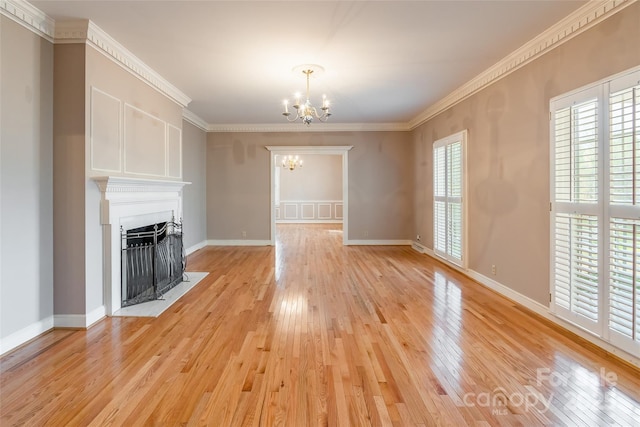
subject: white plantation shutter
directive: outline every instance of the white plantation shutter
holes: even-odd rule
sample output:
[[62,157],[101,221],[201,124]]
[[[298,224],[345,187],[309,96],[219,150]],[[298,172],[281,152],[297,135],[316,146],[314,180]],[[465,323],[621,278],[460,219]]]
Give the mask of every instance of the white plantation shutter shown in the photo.
[[551,299],[551,310],[557,315],[589,330],[613,344],[636,355],[640,355],[640,71],[637,70],[597,84],[580,92],[552,100],[551,105]]
[[552,259],[554,278],[553,283],[554,311],[565,318],[590,330],[597,331],[599,324],[599,301],[600,297],[599,280],[600,269],[599,254],[599,218],[597,214],[599,197],[599,156],[598,99],[593,92],[582,93],[570,100],[569,105],[556,109],[552,118],[554,173],[554,206],[553,217],[554,231]]
[[458,265],[463,266],[465,261],[464,254],[464,190],[464,149],[466,141],[466,131],[458,133],[437,141],[434,144],[434,253]]
[[608,326],[611,341],[626,350],[638,352],[640,347],[640,206],[638,193],[640,185],[640,80],[634,85],[611,93],[609,97],[609,228],[609,288],[608,309],[609,313]]

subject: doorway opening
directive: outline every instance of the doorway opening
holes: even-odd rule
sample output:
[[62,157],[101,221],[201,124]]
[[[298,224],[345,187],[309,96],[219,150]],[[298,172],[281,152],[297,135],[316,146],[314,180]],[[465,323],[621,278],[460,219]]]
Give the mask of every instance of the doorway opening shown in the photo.
[[[278,218],[292,217],[294,212],[298,222],[305,222],[305,217],[311,218],[310,212],[314,211],[314,217],[318,216],[318,210],[322,210],[325,217],[331,210],[331,217],[342,216],[343,245],[347,245],[348,237],[348,152],[354,146],[266,146],[270,153],[270,186],[271,190],[270,205],[270,221],[271,225],[270,238],[270,244],[275,246],[276,238],[276,222]],[[342,175],[342,202],[335,200],[327,207],[327,202],[315,203],[308,202],[301,204],[289,203],[286,208],[291,211],[284,212],[285,207],[281,205],[278,195],[276,169],[282,165],[276,161],[286,155],[290,155],[302,157],[308,155],[333,155],[340,156]],[[288,170],[284,170],[279,173],[288,173]],[[301,210],[306,209],[306,214]]]

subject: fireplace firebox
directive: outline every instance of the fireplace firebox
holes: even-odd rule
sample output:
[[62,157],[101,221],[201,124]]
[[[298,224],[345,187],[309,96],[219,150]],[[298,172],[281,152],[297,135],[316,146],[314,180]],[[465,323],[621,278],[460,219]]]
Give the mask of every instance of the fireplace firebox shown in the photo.
[[121,261],[122,307],[128,306],[161,298],[168,291],[182,281],[186,262],[186,258],[182,236],[182,223],[171,221],[125,230],[121,228],[122,248]]

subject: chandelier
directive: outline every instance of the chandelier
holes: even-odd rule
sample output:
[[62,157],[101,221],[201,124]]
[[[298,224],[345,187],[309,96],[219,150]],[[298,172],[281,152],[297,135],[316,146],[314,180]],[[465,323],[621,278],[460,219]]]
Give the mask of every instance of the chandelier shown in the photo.
[[316,73],[316,75],[324,71],[324,68],[318,65],[310,64],[306,64],[294,68],[294,71],[300,70],[306,77],[306,102],[301,105],[301,100],[300,93],[296,93],[295,98],[295,102],[292,107],[295,109],[295,117],[293,117],[288,107],[288,100],[284,100],[284,110],[282,114],[291,122],[295,122],[299,119],[308,126],[312,123],[313,119],[316,118],[322,122],[325,122],[332,114],[330,111],[330,103],[324,94],[322,98],[321,114],[319,114],[316,108],[311,104],[310,99],[309,81],[311,74]]
[[303,161],[301,159],[300,160],[298,155],[294,156],[290,155],[286,156],[284,156],[282,162],[282,166],[283,168],[287,168],[291,171],[295,170],[296,167],[301,168],[302,168]]

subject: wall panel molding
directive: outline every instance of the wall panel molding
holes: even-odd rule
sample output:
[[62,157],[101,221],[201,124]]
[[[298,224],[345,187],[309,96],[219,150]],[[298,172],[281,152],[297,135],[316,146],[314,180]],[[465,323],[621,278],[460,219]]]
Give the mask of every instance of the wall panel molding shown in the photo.
[[175,178],[182,178],[182,129],[167,123],[166,139],[167,137],[166,146],[166,153],[165,157],[166,161],[166,173],[168,177]]
[[[124,173],[152,177],[167,177],[166,165],[167,139],[167,123],[143,110],[124,102],[124,135],[123,139],[124,155]],[[142,163],[146,169],[139,169]],[[152,153],[156,155],[155,159],[151,158]],[[133,166],[135,161],[138,166]]]
[[[280,205],[276,207],[276,223],[342,223],[342,217],[337,217],[335,213],[340,212],[344,202],[340,200],[281,200]],[[340,209],[336,208],[340,205]]]
[[[90,149],[91,157],[90,166],[93,171],[99,171],[113,173],[122,173],[122,167],[123,148],[122,139],[122,104],[121,100],[93,86],[91,88],[90,121]],[[116,157],[115,163],[111,166],[99,163],[105,161],[114,156]],[[109,123],[109,120],[115,120],[115,123]],[[111,106],[106,105],[111,102]]]

